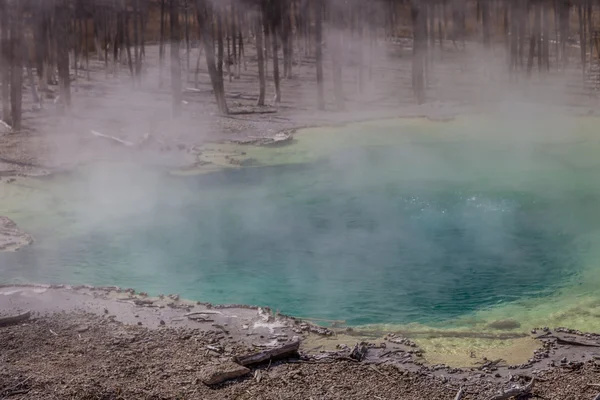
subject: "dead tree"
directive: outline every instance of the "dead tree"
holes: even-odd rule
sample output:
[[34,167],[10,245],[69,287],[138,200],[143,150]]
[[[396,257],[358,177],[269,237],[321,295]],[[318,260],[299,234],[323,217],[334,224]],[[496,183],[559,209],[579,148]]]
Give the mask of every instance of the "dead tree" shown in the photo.
[[10,41],[11,49],[10,53],[11,73],[10,91],[11,111],[11,120],[13,130],[18,131],[21,129],[22,115],[22,97],[23,75],[23,42],[22,11],[20,3],[15,3],[11,11],[10,30]]
[[68,46],[69,40],[68,35],[69,3],[65,0],[56,3],[54,24],[56,53],[57,61],[59,84],[59,90],[61,102],[65,107],[70,108],[71,104],[71,87],[69,65],[69,50]]
[[264,0],[261,3],[262,7],[263,21],[265,25],[265,33],[267,33],[267,37],[271,42],[273,69],[273,75],[275,90],[274,102],[278,104],[281,100],[279,61],[279,36],[281,17],[280,1]]
[[426,20],[426,16],[423,7],[422,2],[418,0],[412,0],[411,7],[411,18],[413,30],[413,49],[412,72],[412,86],[418,104],[423,104],[425,101],[425,79],[424,75],[425,65],[427,33]]
[[318,92],[318,98],[317,98],[319,110],[325,110],[324,87],[323,60],[323,54],[322,43],[323,39],[322,34],[323,10],[323,4],[321,0],[313,0],[313,4],[315,21],[315,38],[316,60],[316,69]]
[[332,58],[332,76],[336,106],[339,111],[344,110],[345,104],[343,89],[343,73],[342,60],[344,53],[343,48],[343,42],[344,16],[343,14],[344,10],[341,5],[330,2],[331,9],[329,13],[330,17],[330,21],[332,29],[330,35],[330,51]]
[[291,79],[292,77],[293,52],[292,27],[293,3],[289,0],[284,0],[282,4],[281,15],[281,36],[283,56],[283,60],[284,70],[283,75],[285,79]]
[[165,52],[165,48],[164,43],[166,18],[165,17],[166,10],[165,3],[166,0],[160,0],[160,25],[159,48],[159,86],[162,87],[163,81],[164,56]]
[[255,36],[256,40],[257,60],[258,64],[259,84],[259,95],[257,103],[258,106],[265,106],[266,80],[264,64],[264,36],[262,18],[262,13],[256,13],[256,16],[254,20]]
[[12,125],[10,109],[10,85],[11,77],[10,58],[11,49],[9,31],[9,22],[8,11],[6,2],[3,0],[0,3],[0,67],[2,90],[1,96],[2,104],[2,118],[7,124]]
[[177,116],[181,113],[182,95],[181,68],[181,64],[179,51],[180,47],[180,38],[179,5],[179,0],[170,0],[170,6],[169,10],[170,20],[170,59],[171,79],[172,105],[173,115]]
[[216,64],[214,46],[214,28],[213,9],[212,2],[208,0],[196,0],[197,8],[197,18],[204,49],[208,71],[219,111],[223,116],[229,113],[225,95],[224,85],[222,73],[222,63],[219,74]]
[[481,14],[482,18],[483,38],[483,43],[484,47],[488,48],[490,46],[491,42],[490,19],[490,4],[489,0],[484,0],[479,2]]
[[[541,35],[541,10],[539,5],[534,5],[534,20],[533,29],[530,36],[529,54],[527,68],[527,75],[530,76],[532,71],[534,60],[533,62],[536,52],[536,46],[541,49],[540,39]],[[541,56],[540,58],[541,51],[538,54],[538,59],[540,63],[540,70],[541,68]]]
[[220,2],[218,2],[212,6],[214,11],[216,5],[216,12],[213,13],[213,19],[217,18],[216,19],[217,37],[217,73],[219,78],[220,84],[223,88],[222,92],[223,94],[223,100],[225,96],[224,93],[224,52],[224,43],[223,39],[224,35],[223,26],[223,10],[224,8]]

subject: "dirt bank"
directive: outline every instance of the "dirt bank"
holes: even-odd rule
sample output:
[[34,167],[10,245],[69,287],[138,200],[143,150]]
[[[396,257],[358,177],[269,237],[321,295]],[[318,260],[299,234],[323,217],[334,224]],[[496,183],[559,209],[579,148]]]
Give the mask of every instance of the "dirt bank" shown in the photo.
[[[545,399],[591,399],[599,389],[588,384],[600,382],[600,341],[597,336],[546,330],[532,333],[540,342],[540,348],[526,365],[508,367],[500,360],[484,360],[479,368],[462,369],[425,365],[419,361],[419,349],[407,338],[388,336],[377,342],[363,342],[367,355],[361,362],[343,345],[329,352],[307,346],[315,336],[343,343],[343,331],[333,332],[292,318],[272,314],[269,310],[244,306],[215,306],[181,300],[175,295],[152,298],[127,290],[112,288],[29,286],[5,286],[0,289],[0,318],[30,312],[24,320],[0,324],[0,397],[14,399],[84,398],[121,399],[222,399],[226,398],[303,399],[451,399],[462,386],[465,399],[483,399],[514,385],[521,387],[535,378],[532,394]],[[284,360],[252,365],[244,376],[211,386],[202,383],[206,373],[230,364],[233,357],[275,348],[298,340],[303,342],[300,353]]]

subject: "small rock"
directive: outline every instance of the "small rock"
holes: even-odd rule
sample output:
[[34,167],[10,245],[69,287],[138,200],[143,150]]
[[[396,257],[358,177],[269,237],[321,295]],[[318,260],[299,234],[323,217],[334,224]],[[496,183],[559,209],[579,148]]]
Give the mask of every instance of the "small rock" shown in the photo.
[[165,325],[165,321],[161,319],[159,322],[160,325]]
[[201,379],[204,384],[209,385],[214,385],[228,380],[237,378],[246,375],[250,373],[250,369],[249,369],[229,361],[218,365],[213,365],[205,367],[201,372]]

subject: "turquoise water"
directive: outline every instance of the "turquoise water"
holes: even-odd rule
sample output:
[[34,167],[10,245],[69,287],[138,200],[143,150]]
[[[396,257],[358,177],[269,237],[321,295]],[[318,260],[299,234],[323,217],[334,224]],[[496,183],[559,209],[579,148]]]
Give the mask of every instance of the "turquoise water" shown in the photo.
[[350,324],[419,324],[439,326],[457,325],[476,313],[521,301],[545,303],[559,293],[593,294],[593,288],[582,288],[584,276],[595,269],[595,248],[600,230],[600,165],[598,140],[574,123],[566,127],[581,134],[564,135],[565,124],[530,124],[518,137],[504,124],[463,123],[426,125],[397,121],[325,130],[308,130],[292,146],[267,152],[264,163],[277,164],[278,157],[295,163],[224,171],[204,175],[175,177],[162,171],[124,164],[98,164],[39,183],[40,188],[13,195],[6,207],[20,225],[31,231],[37,240],[36,245],[16,253],[0,253],[1,280],[119,285],[153,293],[178,293],[183,297],[211,302],[267,305],[286,314],[346,321]]

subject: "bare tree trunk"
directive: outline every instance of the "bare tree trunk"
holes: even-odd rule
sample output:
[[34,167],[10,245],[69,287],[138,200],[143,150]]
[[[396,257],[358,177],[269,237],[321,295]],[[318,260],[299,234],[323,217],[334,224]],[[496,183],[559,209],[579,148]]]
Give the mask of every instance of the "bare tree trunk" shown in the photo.
[[202,31],[201,34],[206,57],[207,66],[219,110],[221,114],[226,115],[229,113],[226,101],[224,87],[222,72],[222,65],[220,74],[215,64],[214,39],[213,13],[212,2],[207,0],[196,0],[197,4],[197,13],[198,25]]
[[142,77],[141,76],[141,61],[144,60],[146,55],[145,50],[145,40],[146,22],[146,18],[145,18],[147,10],[147,0],[141,0],[143,5],[140,9],[140,25],[141,29],[140,36],[140,62],[138,76]]
[[230,17],[231,21],[231,33],[232,49],[232,53],[234,69],[234,74],[235,79],[240,79],[240,71],[239,66],[241,61],[238,57],[237,50],[237,31],[239,28],[237,20],[237,11],[234,3],[231,6],[231,13]]
[[182,96],[181,68],[180,55],[180,39],[179,4],[179,0],[170,0],[170,59],[172,100],[172,108],[174,116],[179,116],[181,112]]
[[527,30],[528,14],[526,5],[521,2],[519,5],[519,9],[518,16],[519,22],[518,26],[519,30],[519,49],[518,54],[519,66],[522,70],[524,67],[524,57],[525,47],[527,37],[526,30]]
[[190,44],[189,13],[189,0],[185,0],[185,5],[184,9],[185,9],[184,19],[185,23],[184,27],[185,33],[186,57],[186,73],[189,81],[190,61],[190,54],[191,48]]
[[68,11],[66,1],[62,1],[58,6],[56,10],[55,28],[56,36],[56,41],[57,61],[59,80],[59,90],[62,103],[65,107],[70,108],[71,104],[71,87],[69,66],[68,35],[67,31],[68,21]]
[[134,58],[135,66],[133,74],[134,78],[134,83],[137,83],[139,86],[140,80],[139,73],[141,69],[141,58],[139,46],[140,29],[138,20],[140,12],[139,0],[134,0],[133,13],[133,30],[134,52]]
[[539,6],[534,5],[534,22],[533,29],[531,33],[530,38],[529,54],[527,66],[527,74],[530,78],[532,70],[536,51],[536,47],[539,43],[539,39],[541,28],[540,24],[541,14],[539,11]]
[[543,44],[542,42],[543,50],[543,57],[544,61],[543,61],[546,71],[550,71],[550,15],[549,8],[545,3],[542,7],[543,32]]
[[484,47],[488,48],[491,43],[490,23],[490,19],[489,0],[484,0],[480,3],[481,5],[482,20],[483,30],[483,43]]
[[560,35],[561,51],[562,57],[561,62],[563,70],[568,66],[569,60],[567,48],[567,44],[569,36],[569,25],[570,3],[564,0],[561,0],[559,5],[560,31]]
[[[224,41],[223,20],[223,6],[218,3],[215,14],[217,25],[217,69],[220,81],[223,86],[224,84]],[[223,94],[224,96],[224,89]]]
[[11,79],[10,75],[11,71],[10,64],[10,58],[11,49],[9,31],[9,23],[8,12],[6,3],[3,0],[0,4],[0,67],[2,90],[1,96],[2,100],[2,119],[11,126],[12,122],[10,112],[10,83]]
[[281,100],[280,78],[279,63],[279,34],[281,18],[281,9],[279,3],[267,0],[262,2],[263,8],[263,17],[268,25],[269,38],[271,42],[273,69],[273,75],[275,90],[274,102],[278,104]]
[[323,56],[322,43],[323,39],[322,34],[323,6],[321,0],[315,0],[313,1],[315,16],[315,31],[316,53],[316,61],[318,93],[318,106],[319,110],[325,110],[324,87],[323,60]]
[[159,50],[159,87],[162,87],[163,83],[164,54],[165,52],[164,42],[165,30],[165,0],[161,0],[160,19],[160,27]]
[[330,35],[333,39],[331,44],[332,68],[334,95],[336,102],[337,109],[340,111],[344,110],[345,106],[345,102],[343,90],[343,69],[342,65],[343,51],[342,47],[343,47],[342,31],[343,27],[343,16],[342,14],[343,10],[339,9],[332,9],[331,16],[333,29],[333,33]]
[[582,65],[582,70],[583,80],[586,76],[587,56],[587,43],[586,32],[587,34],[586,25],[586,20],[585,18],[586,10],[581,3],[578,7],[579,32],[580,36],[581,61]]
[[133,64],[133,60],[131,50],[131,44],[129,28],[129,22],[130,18],[127,10],[122,12],[123,14],[122,18],[124,22],[123,23],[124,41],[127,57],[128,66],[129,68],[133,83],[135,84],[135,73]]
[[12,47],[11,52],[11,62],[12,66],[11,71],[10,98],[11,96],[11,118],[13,130],[18,131],[21,129],[22,117],[22,96],[23,74],[23,42],[22,11],[20,4],[15,4],[13,10],[13,14],[10,23],[10,39]]
[[284,71],[283,73],[284,79],[291,79],[292,60],[291,49],[292,44],[291,37],[291,23],[292,25],[291,12],[292,8],[291,5],[290,0],[284,0],[283,3],[281,15],[281,35],[282,45],[283,59]]
[[226,9],[222,7],[221,13],[225,22],[225,31],[224,33],[226,37],[227,56],[225,61],[228,78],[229,82],[232,82],[233,76],[231,70],[232,61],[233,59],[231,51],[231,38],[232,26],[233,22],[229,20],[230,14],[226,13]]
[[247,65],[244,50],[243,35],[242,31],[243,21],[244,20],[242,11],[238,9],[237,17],[240,27],[238,34],[239,53],[238,56],[239,64],[237,74],[239,78],[241,74],[241,63],[244,62],[244,70],[247,71]]
[[364,18],[365,18],[363,14],[366,10],[364,4],[359,2],[360,3],[355,3],[355,7],[358,7],[357,11],[357,15],[358,21],[357,20],[358,38],[358,53],[357,57],[358,61],[357,63],[358,73],[358,90],[361,95],[365,92],[365,70],[364,66],[365,62],[364,52],[365,42],[364,44],[365,39],[364,35],[365,27]]
[[259,82],[259,95],[257,103],[258,106],[265,106],[266,80],[264,64],[265,63],[264,56],[264,43],[263,39],[264,35],[263,28],[263,24],[261,20],[261,16],[257,16],[254,24],[255,28],[256,43],[257,57],[258,66]]
[[590,66],[591,66],[593,47],[593,42],[592,44],[593,38],[594,27],[593,23],[592,14],[593,9],[590,1],[586,1],[587,15],[587,24],[586,24],[588,32],[587,36],[588,42],[587,46],[590,50],[590,55],[589,60]]
[[424,11],[419,1],[420,0],[412,0],[411,9],[411,17],[413,29],[413,54],[412,77],[412,84],[414,93],[418,104],[423,104],[425,101],[425,82],[424,75],[426,51],[424,48],[424,41],[426,44],[426,20]]

